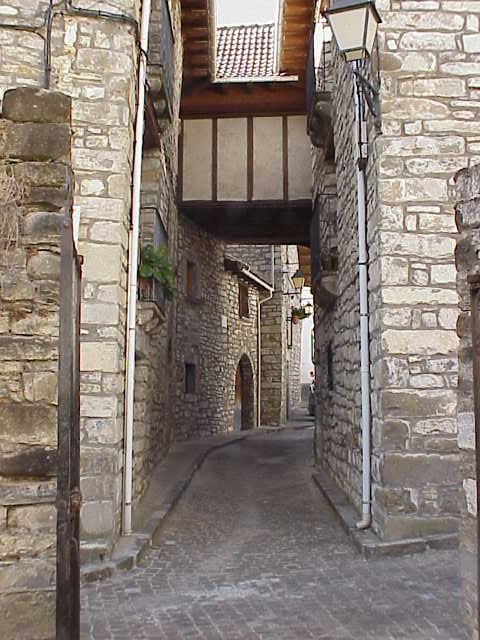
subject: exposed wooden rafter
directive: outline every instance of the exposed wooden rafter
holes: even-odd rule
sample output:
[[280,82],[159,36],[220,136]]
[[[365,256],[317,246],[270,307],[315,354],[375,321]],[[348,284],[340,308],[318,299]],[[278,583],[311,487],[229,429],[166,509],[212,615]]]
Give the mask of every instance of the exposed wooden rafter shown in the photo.
[[209,4],[208,0],[182,0],[181,4],[182,8],[182,33],[184,52],[184,80],[187,85],[191,82],[199,79],[210,80],[211,58],[211,41],[210,31]]
[[284,0],[283,14],[282,37],[280,45],[280,72],[290,75],[298,75],[301,82],[304,83],[308,56],[310,36],[312,28],[314,7],[315,3],[310,0]]
[[213,82],[215,36],[213,32],[213,17],[210,10],[210,0],[182,0],[182,30],[184,46],[184,68],[181,113],[182,117],[191,117],[302,114],[306,112],[305,95],[305,77],[314,4],[311,0],[285,0],[284,4],[280,48],[280,71],[283,76],[297,76],[299,81],[281,82],[261,82],[217,83]]

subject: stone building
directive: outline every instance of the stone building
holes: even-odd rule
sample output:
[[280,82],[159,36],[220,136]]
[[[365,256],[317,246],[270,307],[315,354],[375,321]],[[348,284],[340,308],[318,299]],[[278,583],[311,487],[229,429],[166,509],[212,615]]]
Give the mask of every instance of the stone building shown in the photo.
[[[0,493],[0,608],[2,612],[2,636],[7,637],[28,637],[34,627],[39,637],[48,637],[54,617],[55,601],[54,595],[56,542],[56,478],[58,345],[61,223],[65,205],[70,199],[68,184],[71,174],[70,100],[60,93],[43,93],[29,89],[17,89],[5,94],[0,130],[0,195],[2,206],[0,227],[2,231],[0,267]],[[25,607],[32,611],[28,620],[24,614]]]
[[[473,339],[472,332],[472,315],[478,328],[478,276],[480,272],[479,255],[478,229],[480,224],[480,165],[457,173],[457,194],[456,223],[460,234],[456,249],[457,283],[460,300],[460,310],[457,332],[460,339],[458,399],[457,413],[458,439],[461,456],[461,474],[463,493],[460,547],[462,576],[464,589],[467,618],[472,629],[476,630],[474,637],[478,638],[478,531],[478,448],[476,460],[475,452],[477,431],[475,423],[480,417],[475,409],[478,404],[478,335]],[[473,391],[475,384],[475,398]]]
[[[385,0],[375,3],[382,17],[378,37],[378,55],[374,52],[371,65],[373,83],[381,79],[381,135],[368,112],[367,211],[369,329],[372,424],[371,505],[374,529],[384,541],[456,534],[461,500],[456,415],[458,370],[456,324],[458,315],[454,260],[455,235],[453,177],[456,171],[478,159],[475,101],[477,96],[479,7],[474,3],[413,3]],[[354,75],[334,45],[320,57],[312,139],[315,143],[315,211],[318,236],[314,287],[317,301],[317,374],[319,378],[319,455],[325,468],[359,508],[361,501],[361,434],[357,212],[356,173],[357,146],[355,133]]]
[[[1,160],[14,168],[13,183],[19,194],[19,233],[15,258],[17,281],[6,285],[2,271],[0,338],[2,367],[0,402],[0,532],[3,540],[0,561],[0,594],[4,637],[50,638],[54,619],[55,508],[55,468],[59,242],[55,221],[68,204],[64,173],[69,166],[72,174],[72,212],[76,247],[83,258],[81,348],[81,561],[92,562],[108,557],[125,528],[127,447],[125,397],[129,260],[132,238],[132,171],[137,147],[135,136],[141,6],[140,0],[112,0],[93,9],[80,9],[69,0],[55,6],[43,0],[10,1],[5,5],[0,26],[1,95],[12,88],[27,86],[5,98],[0,149]],[[172,301],[164,296],[160,286],[141,291],[136,304],[135,375],[131,502],[135,510],[147,487],[153,469],[175,440],[258,426],[264,419],[270,424],[284,424],[290,404],[296,403],[296,368],[283,378],[283,363],[299,359],[293,334],[287,335],[290,296],[274,293],[269,270],[260,269],[265,249],[230,252],[225,240],[179,211],[177,187],[182,61],[182,19],[180,1],[154,0],[151,8],[140,201],[140,246],[164,247],[176,284]],[[291,291],[289,276],[299,267],[295,249],[284,246],[274,251],[274,286]],[[18,622],[18,612],[26,607],[36,612],[25,630]],[[32,423],[25,416],[33,411],[42,419],[33,432],[15,438]],[[276,410],[264,417],[258,407],[269,404],[269,393],[276,396]],[[263,402],[258,381],[260,369],[265,397]],[[261,361],[271,359],[268,372]],[[42,36],[51,46],[44,51]]]
[[[175,295],[169,300],[160,286],[142,290],[136,304],[132,476],[133,510],[144,495],[152,472],[173,441],[255,426],[283,424],[299,398],[299,328],[291,323],[292,308],[302,304],[290,280],[299,265],[314,293],[317,396],[316,444],[319,463],[360,511],[362,500],[362,467],[359,278],[354,74],[322,26],[319,13],[329,1],[285,3],[276,24],[213,28],[207,0],[153,0],[150,27],[140,198],[140,246],[164,247],[175,281]],[[0,342],[2,357],[0,400],[0,532],[2,539],[0,594],[13,621],[19,606],[52,612],[53,513],[52,452],[55,447],[55,334],[58,310],[58,242],[53,221],[68,200],[59,171],[71,168],[74,186],[72,201],[75,241],[83,258],[81,372],[82,557],[88,562],[109,556],[125,525],[128,447],[125,392],[128,313],[127,300],[132,274],[132,173],[135,169],[138,70],[144,60],[139,46],[140,0],[110,0],[89,11],[67,0],[55,6],[45,0],[8,0],[0,13],[0,89],[47,86],[52,92],[32,94],[31,110],[7,95],[1,121],[0,156],[14,167],[15,188],[28,196],[14,201],[22,219],[16,256],[20,284],[1,288]],[[377,50],[362,70],[375,85],[380,79],[381,134],[372,115],[365,109],[363,157],[366,174],[371,432],[371,510],[373,530],[383,542],[454,542],[464,513],[462,546],[467,560],[473,554],[474,492],[472,465],[472,407],[468,396],[470,344],[465,326],[466,300],[462,249],[470,256],[475,218],[462,219],[478,191],[476,173],[459,177],[460,229],[467,238],[457,251],[462,316],[459,325],[455,262],[454,173],[480,161],[477,116],[480,77],[479,6],[477,2],[376,0],[381,17]],[[9,424],[25,423],[24,414],[34,408],[43,417],[39,429],[16,442]],[[37,132],[59,129],[48,150],[31,157],[24,150],[36,142]],[[474,619],[474,577],[465,572],[470,618]],[[28,466],[31,447],[40,452],[43,472]],[[316,24],[318,55],[312,49],[306,78],[312,22]],[[45,637],[50,632],[39,624],[27,637]],[[461,384],[458,388],[458,329],[461,340]],[[11,460],[26,467],[21,476]],[[18,358],[18,343],[29,345]]]

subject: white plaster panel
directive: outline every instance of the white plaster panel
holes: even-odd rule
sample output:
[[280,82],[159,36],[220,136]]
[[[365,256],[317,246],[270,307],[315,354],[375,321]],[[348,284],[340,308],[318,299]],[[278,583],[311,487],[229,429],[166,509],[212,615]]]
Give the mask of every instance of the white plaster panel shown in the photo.
[[306,116],[290,116],[288,120],[288,186],[289,200],[303,199],[307,199],[311,197],[312,183],[312,159],[309,139],[306,132]]
[[184,129],[183,168],[183,200],[203,200],[207,201],[212,199],[212,120],[184,120]]
[[283,199],[283,168],[282,117],[262,117],[253,119],[253,161],[254,165],[253,194],[253,200]]
[[219,200],[232,200],[243,201],[247,200],[247,118],[230,118],[228,119],[219,119],[217,124],[218,138],[218,177],[217,196]]

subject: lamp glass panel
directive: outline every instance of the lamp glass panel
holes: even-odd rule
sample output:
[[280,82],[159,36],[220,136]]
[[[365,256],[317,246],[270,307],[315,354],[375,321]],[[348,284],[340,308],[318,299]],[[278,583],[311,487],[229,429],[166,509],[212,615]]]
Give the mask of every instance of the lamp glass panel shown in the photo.
[[345,57],[347,62],[355,61],[358,60],[362,59],[366,57],[366,53],[364,48],[360,48],[358,49],[354,49],[345,53]]
[[343,52],[354,50],[362,50],[364,46],[364,32],[366,16],[366,12],[371,10],[367,5],[359,8],[336,12],[332,12],[327,14],[331,27],[339,49]]
[[378,27],[378,23],[372,7],[370,7],[368,13],[368,21],[366,37],[366,48],[369,55],[371,55],[373,48]]
[[301,273],[298,269],[292,277],[292,281],[296,290],[300,290],[304,287],[305,278],[302,273]]

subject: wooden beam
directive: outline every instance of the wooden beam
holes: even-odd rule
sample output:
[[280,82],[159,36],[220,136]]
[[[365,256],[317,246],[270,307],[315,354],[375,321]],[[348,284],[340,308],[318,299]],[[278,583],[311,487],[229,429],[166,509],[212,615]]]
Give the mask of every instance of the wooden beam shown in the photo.
[[301,82],[289,83],[250,83],[250,91],[246,91],[246,83],[227,83],[211,84],[188,75],[186,68],[182,97],[181,112],[182,117],[244,116],[255,115],[303,115],[306,111],[305,88]]
[[273,201],[245,202],[241,203],[225,202],[212,203],[200,202],[184,202],[179,205],[180,213],[186,216],[204,229],[226,242],[237,242],[249,244],[296,244],[309,245],[309,231],[312,214],[311,200],[302,200],[289,202]]

